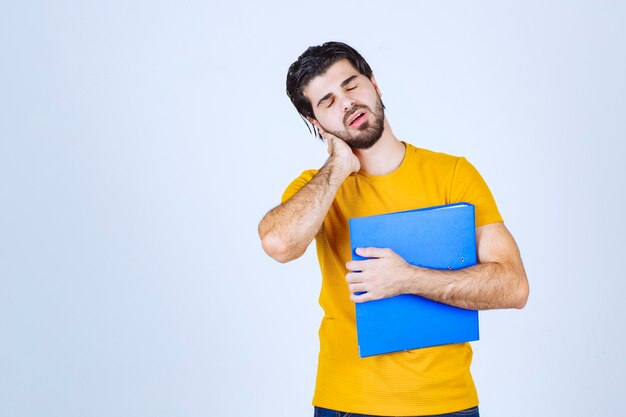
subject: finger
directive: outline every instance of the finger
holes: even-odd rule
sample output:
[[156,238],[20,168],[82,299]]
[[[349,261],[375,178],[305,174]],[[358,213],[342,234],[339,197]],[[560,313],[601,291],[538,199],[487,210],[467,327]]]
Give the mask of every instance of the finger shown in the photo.
[[332,142],[332,137],[334,136],[330,134],[320,127],[318,127],[318,129],[321,137],[322,136],[328,143]]
[[341,139],[335,135],[322,129],[320,129],[321,134],[329,141],[337,143],[335,142],[343,140]]
[[334,143],[332,135],[330,135],[326,132],[321,129],[320,130],[320,134],[327,144],[327,149],[329,154],[332,154],[336,146],[336,144]]
[[354,261],[354,260],[346,263],[346,268],[351,271],[358,272],[363,271],[363,270],[368,268],[369,266],[370,260],[366,260]]
[[363,293],[367,292],[366,285],[361,283],[356,283],[358,284],[349,284],[348,287],[350,292],[354,294],[357,293]]
[[358,272],[351,272],[347,274],[346,274],[345,278],[348,283],[362,283],[363,281],[363,277],[362,273]]
[[356,248],[355,251],[357,255],[362,256],[368,258],[380,258],[389,257],[393,255],[394,253],[391,249],[387,248],[366,247],[368,248]]
[[331,134],[325,132],[323,136],[331,146],[336,147],[336,142],[337,138]]

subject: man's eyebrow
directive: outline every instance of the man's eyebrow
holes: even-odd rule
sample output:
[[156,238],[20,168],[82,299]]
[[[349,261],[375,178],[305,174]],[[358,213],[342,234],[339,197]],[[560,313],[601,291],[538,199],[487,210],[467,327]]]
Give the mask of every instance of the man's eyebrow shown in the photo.
[[[343,81],[340,85],[342,88],[348,84],[358,76],[359,75],[352,75]],[[321,103],[322,103],[327,100],[333,95],[332,93],[328,93],[319,100],[316,106],[317,107],[319,107]]]

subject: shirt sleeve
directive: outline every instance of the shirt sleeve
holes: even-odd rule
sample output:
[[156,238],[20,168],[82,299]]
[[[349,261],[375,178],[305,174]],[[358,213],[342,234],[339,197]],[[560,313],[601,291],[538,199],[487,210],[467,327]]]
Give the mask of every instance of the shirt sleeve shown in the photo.
[[457,161],[452,178],[451,189],[451,202],[466,202],[475,205],[475,222],[477,227],[492,223],[503,222],[494,198],[486,183],[476,168],[464,157],[460,157]]
[[301,173],[301,175],[295,179],[288,185],[283,194],[281,199],[281,203],[284,203],[292,197],[317,174],[317,170],[306,170]]

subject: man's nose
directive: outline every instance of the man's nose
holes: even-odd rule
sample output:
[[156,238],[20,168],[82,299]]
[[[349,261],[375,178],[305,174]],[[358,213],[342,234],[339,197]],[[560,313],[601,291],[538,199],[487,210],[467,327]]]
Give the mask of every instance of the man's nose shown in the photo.
[[355,100],[350,97],[346,96],[344,96],[343,101],[344,112],[346,112],[352,109],[352,106],[353,108],[355,104]]

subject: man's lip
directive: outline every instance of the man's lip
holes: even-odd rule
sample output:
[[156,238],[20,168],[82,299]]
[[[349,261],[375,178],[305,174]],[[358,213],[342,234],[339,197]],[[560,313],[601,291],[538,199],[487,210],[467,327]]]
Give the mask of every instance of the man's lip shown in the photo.
[[361,115],[365,115],[367,112],[364,110],[356,110],[350,117],[349,122],[349,126],[353,126],[352,125],[356,119],[360,117]]

